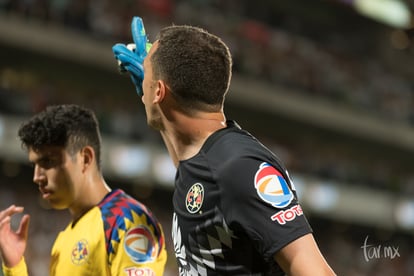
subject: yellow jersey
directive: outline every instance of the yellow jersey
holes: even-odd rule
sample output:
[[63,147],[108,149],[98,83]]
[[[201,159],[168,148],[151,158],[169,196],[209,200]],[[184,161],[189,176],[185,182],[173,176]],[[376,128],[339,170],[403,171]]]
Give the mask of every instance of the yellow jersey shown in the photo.
[[[133,276],[137,275],[144,276],[154,276],[163,275],[167,256],[163,231],[160,224],[152,213],[142,204],[118,188],[111,192],[96,206],[83,215],[78,221],[70,223],[63,232],[58,235],[51,251],[50,275],[63,276],[81,276],[86,275],[113,276]],[[3,272],[8,276],[22,276],[27,274],[17,270],[13,273],[13,268]]]

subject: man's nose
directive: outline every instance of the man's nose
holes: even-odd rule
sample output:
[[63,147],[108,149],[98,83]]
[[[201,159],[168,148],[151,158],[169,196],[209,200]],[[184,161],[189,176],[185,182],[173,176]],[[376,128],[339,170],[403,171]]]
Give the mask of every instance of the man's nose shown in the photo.
[[40,185],[41,182],[44,181],[45,177],[45,173],[44,169],[43,169],[37,165],[35,165],[34,169],[33,182],[39,185]]

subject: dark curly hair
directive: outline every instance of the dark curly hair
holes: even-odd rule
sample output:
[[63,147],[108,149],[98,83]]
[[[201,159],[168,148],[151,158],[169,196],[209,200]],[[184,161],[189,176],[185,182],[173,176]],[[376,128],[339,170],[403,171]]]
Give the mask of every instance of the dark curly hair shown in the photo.
[[44,146],[57,146],[66,148],[69,154],[73,155],[86,146],[90,146],[94,149],[97,162],[98,170],[101,166],[101,154],[100,150],[101,146],[101,138],[99,128],[99,124],[94,112],[88,109],[74,104],[68,105],[56,105],[47,107],[45,110],[37,114],[21,125],[18,131],[18,135],[22,143],[22,146],[27,149],[31,148],[35,149]]

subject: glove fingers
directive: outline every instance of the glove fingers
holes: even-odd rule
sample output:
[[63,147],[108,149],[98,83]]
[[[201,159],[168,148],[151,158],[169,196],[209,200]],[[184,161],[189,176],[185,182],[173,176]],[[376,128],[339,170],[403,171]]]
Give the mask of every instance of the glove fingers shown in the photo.
[[143,79],[144,75],[143,73],[142,66],[139,64],[125,64],[124,63],[123,68],[131,74],[138,78]]
[[132,38],[136,46],[135,52],[138,56],[143,57],[145,57],[147,53],[146,51],[146,47],[147,39],[143,22],[141,18],[136,16],[135,18],[134,16],[131,25]]
[[133,82],[135,87],[136,87],[136,91],[139,96],[142,96],[143,95],[142,82],[142,78],[138,78],[132,74],[130,75],[132,82]]
[[122,52],[126,52],[129,51],[129,50],[125,44],[118,43],[116,44],[112,47],[112,50],[115,55],[115,57],[118,53]]
[[118,43],[112,47],[113,52],[115,55],[115,56],[122,53],[122,54],[126,55],[130,55],[132,57],[130,58],[136,57],[135,53],[128,48],[129,47],[124,44],[122,44]]
[[144,57],[140,57],[138,56],[130,50],[123,44],[116,44],[112,49],[116,59],[120,59],[118,58],[121,57],[121,55],[125,62],[127,58],[128,60],[129,58],[130,62],[137,62],[142,64],[144,60]]
[[128,71],[133,74],[137,76],[143,78],[143,69],[142,62],[144,61],[128,49],[126,45],[120,44],[116,44],[112,49],[114,53],[116,59],[118,60],[121,71]]
[[[112,50],[117,61],[122,73],[126,71],[130,73],[130,77],[136,88],[138,95],[143,96],[142,85],[144,75],[143,66],[143,62],[151,46],[147,39],[143,23],[141,18],[136,16],[132,20],[131,27],[132,37],[135,44],[128,45],[128,46],[120,43],[116,44],[112,47]],[[135,46],[134,48],[129,46]]]

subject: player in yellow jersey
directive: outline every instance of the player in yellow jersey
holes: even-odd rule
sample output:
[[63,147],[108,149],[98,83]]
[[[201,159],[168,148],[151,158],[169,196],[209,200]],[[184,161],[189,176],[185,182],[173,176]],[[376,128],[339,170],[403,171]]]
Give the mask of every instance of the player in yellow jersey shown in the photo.
[[[101,276],[112,275],[143,275],[163,275],[167,256],[163,231],[160,224],[152,213],[141,203],[119,189],[111,189],[104,180],[101,169],[101,140],[98,122],[92,111],[77,105],[60,105],[50,107],[36,115],[21,126],[18,133],[23,146],[27,149],[29,159],[34,167],[33,180],[38,186],[43,198],[55,209],[69,209],[72,220],[64,231],[59,234],[52,248],[49,275],[68,276],[97,275]],[[22,217],[19,228],[15,231],[11,230],[10,219],[14,214],[23,212],[23,207],[13,205],[0,212],[0,252],[2,259],[2,268],[5,276],[23,276],[28,274],[24,256],[27,240],[30,216],[26,214]]]

